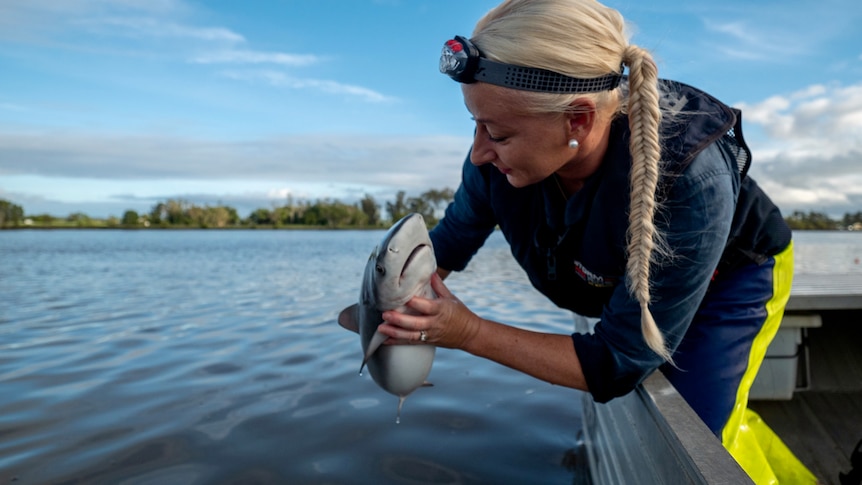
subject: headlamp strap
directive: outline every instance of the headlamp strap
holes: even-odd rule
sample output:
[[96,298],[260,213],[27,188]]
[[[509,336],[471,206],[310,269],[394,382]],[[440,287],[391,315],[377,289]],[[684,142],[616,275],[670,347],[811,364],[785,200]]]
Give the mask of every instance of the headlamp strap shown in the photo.
[[613,73],[595,78],[576,78],[548,70],[501,63],[487,59],[475,45],[464,37],[457,36],[444,44],[439,66],[440,71],[458,82],[467,84],[479,81],[520,90],[554,93],[577,93],[598,92],[615,89],[623,78],[622,67],[619,73]]

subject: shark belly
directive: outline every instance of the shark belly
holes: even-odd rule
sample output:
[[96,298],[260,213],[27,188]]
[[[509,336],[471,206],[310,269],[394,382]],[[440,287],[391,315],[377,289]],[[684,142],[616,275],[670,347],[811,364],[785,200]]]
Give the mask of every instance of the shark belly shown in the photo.
[[384,345],[379,348],[368,362],[369,371],[374,381],[382,388],[388,392],[400,397],[405,397],[418,388],[424,385],[432,367],[435,355],[436,347],[427,345]]

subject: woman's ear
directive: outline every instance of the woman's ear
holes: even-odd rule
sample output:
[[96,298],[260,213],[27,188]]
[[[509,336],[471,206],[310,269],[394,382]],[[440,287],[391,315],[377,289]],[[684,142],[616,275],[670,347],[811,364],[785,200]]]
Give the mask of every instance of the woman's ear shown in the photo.
[[568,137],[571,138],[582,140],[589,134],[593,127],[596,116],[596,107],[594,102],[587,98],[580,98],[573,101],[570,105],[570,109],[566,115],[568,126]]

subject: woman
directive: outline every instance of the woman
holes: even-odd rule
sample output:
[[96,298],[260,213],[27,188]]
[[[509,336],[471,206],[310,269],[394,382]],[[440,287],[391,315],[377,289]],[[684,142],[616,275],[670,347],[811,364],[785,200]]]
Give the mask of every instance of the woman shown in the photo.
[[[468,351],[549,382],[590,392],[599,403],[627,393],[658,367],[753,478],[773,477],[752,455],[743,433],[748,391],[768,345],[777,330],[789,292],[792,275],[792,237],[777,208],[746,173],[751,155],[742,138],[740,113],[693,87],[658,79],[656,66],[648,52],[628,43],[621,14],[591,0],[515,0],[503,2],[479,21],[471,38],[454,38],[445,44],[439,69],[460,83],[465,103],[476,124],[472,149],[464,165],[461,184],[442,221],[431,233],[440,269],[432,283],[440,299],[416,298],[408,305],[420,315],[387,312],[379,330],[390,337],[389,343],[426,343]],[[529,331],[480,318],[454,297],[440,280],[450,272],[462,270],[497,225],[535,287],[562,308],[600,319],[592,334],[557,335]],[[802,476],[814,480],[803,466]]]

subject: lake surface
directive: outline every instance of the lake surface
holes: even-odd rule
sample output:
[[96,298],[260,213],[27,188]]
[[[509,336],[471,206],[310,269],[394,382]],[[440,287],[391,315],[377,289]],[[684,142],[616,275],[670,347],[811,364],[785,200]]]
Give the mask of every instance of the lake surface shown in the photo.
[[[200,483],[578,483],[585,475],[566,466],[578,444],[581,411],[580,392],[553,386],[458,351],[439,350],[429,379],[436,387],[419,389],[405,401],[401,424],[395,424],[397,398],[379,389],[367,373],[358,376],[361,353],[358,337],[335,324],[338,311],[356,300],[365,261],[384,231],[0,231],[0,483],[32,484],[59,483],[195,484]],[[512,259],[501,237],[495,233],[464,273],[453,274],[446,282],[456,295],[481,316],[539,330],[567,333],[573,329],[573,318],[537,295]],[[862,233],[796,233],[796,271],[862,273]]]
[[794,233],[794,270],[796,274],[849,274],[862,276],[862,231],[850,232],[815,231],[799,231]]
[[[374,384],[367,372],[359,376],[361,353],[358,337],[336,325],[338,311],[357,300],[364,263],[384,231],[219,231],[25,230],[0,233],[0,483],[159,483],[572,483],[580,478],[564,464],[578,443],[581,393],[548,384],[462,352],[439,349],[429,380],[436,386],[418,390],[405,401],[400,424],[395,424],[397,399]],[[477,313],[489,318],[546,331],[570,333],[573,319],[533,291],[496,233],[467,270],[446,280],[450,288]]]

